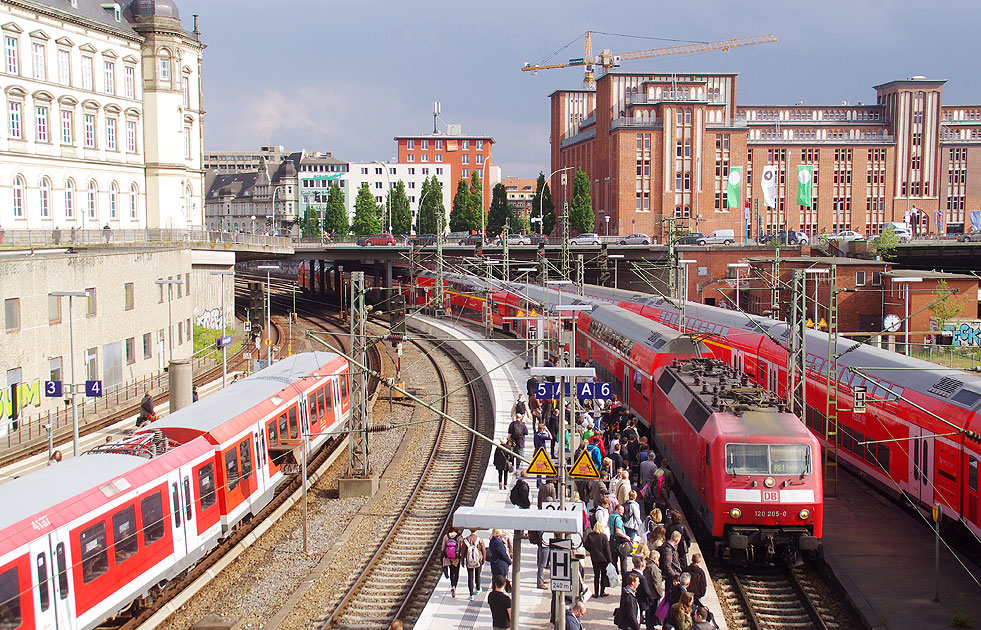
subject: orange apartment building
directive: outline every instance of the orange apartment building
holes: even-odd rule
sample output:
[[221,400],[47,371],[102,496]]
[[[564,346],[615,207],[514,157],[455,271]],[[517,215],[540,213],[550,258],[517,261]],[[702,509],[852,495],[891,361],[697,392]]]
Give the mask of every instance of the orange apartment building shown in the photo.
[[489,209],[493,187],[500,179],[500,168],[492,165],[494,139],[490,136],[468,135],[460,134],[459,125],[450,125],[448,133],[439,133],[401,136],[396,136],[398,162],[405,164],[417,164],[423,168],[434,166],[449,166],[452,185],[450,192],[450,199],[455,194],[458,183],[461,178],[469,179],[474,171],[480,178],[483,190],[483,201],[485,212]]
[[[884,222],[908,220],[918,233],[957,233],[971,230],[970,211],[981,208],[981,105],[944,105],[941,98],[945,81],[916,77],[875,86],[875,103],[827,105],[738,105],[736,73],[675,74],[610,73],[599,78],[595,90],[560,90],[551,94],[551,168],[579,167],[590,177],[597,232],[615,234],[646,231],[663,244],[669,216],[686,220],[688,230],[706,232],[722,228],[732,228],[737,235],[751,237],[788,228],[814,234],[852,229],[872,235],[879,233]],[[765,207],[758,178],[765,164],[779,167],[776,208]],[[797,165],[812,165],[813,169],[812,208],[796,205]],[[730,167],[743,167],[743,208],[727,209],[726,183]],[[558,208],[562,193],[558,175],[549,183]]]

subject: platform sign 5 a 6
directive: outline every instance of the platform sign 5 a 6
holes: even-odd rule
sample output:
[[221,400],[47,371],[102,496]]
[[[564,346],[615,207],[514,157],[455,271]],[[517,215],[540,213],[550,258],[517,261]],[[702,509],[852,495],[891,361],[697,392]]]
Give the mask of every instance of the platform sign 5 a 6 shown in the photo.
[[44,392],[45,397],[54,398],[61,398],[63,389],[62,386],[62,381],[45,381]]
[[102,380],[85,380],[85,393],[86,397],[102,397],[103,395]]
[[551,399],[558,398],[560,383],[550,382],[540,382],[536,384],[536,389],[535,396],[539,399]]
[[597,382],[583,382],[577,384],[577,399],[609,399],[612,395],[612,388],[611,383],[605,382],[595,383]]

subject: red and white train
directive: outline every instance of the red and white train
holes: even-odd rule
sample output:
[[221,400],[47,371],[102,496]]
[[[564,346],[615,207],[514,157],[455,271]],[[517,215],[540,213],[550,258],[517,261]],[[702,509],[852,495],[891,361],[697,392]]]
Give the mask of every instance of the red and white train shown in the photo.
[[164,583],[188,569],[241,522],[267,505],[287,476],[283,468],[300,460],[305,435],[311,452],[325,444],[331,431],[345,425],[350,415],[348,362],[337,354],[317,352],[294,355],[227,388],[140,429],[120,441],[100,446],[85,454],[0,485],[0,583],[0,628],[6,630],[31,629],[86,630],[99,625],[142,598],[151,597]]

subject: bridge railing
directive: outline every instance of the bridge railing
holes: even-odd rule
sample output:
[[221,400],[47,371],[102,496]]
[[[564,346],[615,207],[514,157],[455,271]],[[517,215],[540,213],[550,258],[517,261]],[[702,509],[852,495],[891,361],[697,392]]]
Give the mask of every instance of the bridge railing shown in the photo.
[[276,248],[288,248],[291,244],[291,238],[212,230],[202,228],[180,229],[157,228],[153,229],[74,229],[64,230],[56,229],[0,229],[0,247],[12,249],[54,246],[91,245],[155,245],[202,243],[227,243]]

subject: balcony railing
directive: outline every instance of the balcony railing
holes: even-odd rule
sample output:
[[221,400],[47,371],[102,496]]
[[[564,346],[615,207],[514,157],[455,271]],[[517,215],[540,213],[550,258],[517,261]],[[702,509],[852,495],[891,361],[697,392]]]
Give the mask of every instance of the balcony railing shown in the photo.
[[614,130],[620,128],[642,128],[658,130],[663,129],[663,122],[659,120],[647,119],[639,119],[632,117],[622,117],[611,120],[610,130]]

